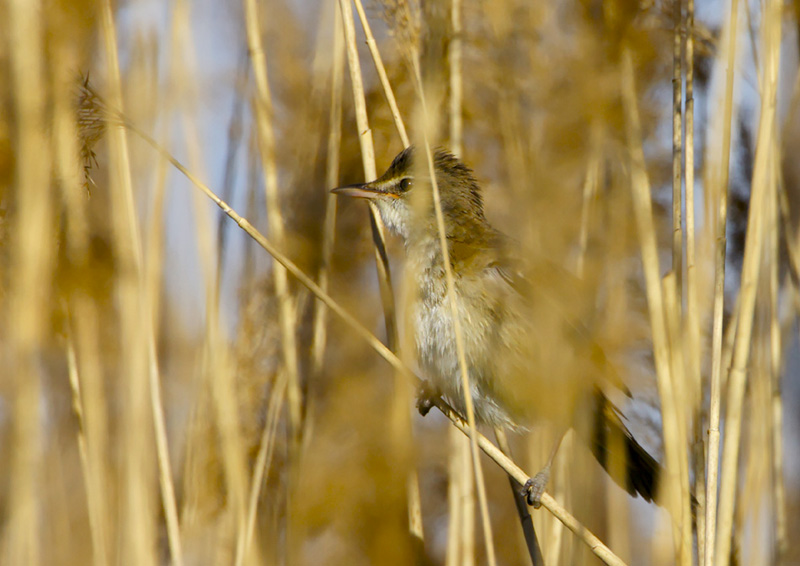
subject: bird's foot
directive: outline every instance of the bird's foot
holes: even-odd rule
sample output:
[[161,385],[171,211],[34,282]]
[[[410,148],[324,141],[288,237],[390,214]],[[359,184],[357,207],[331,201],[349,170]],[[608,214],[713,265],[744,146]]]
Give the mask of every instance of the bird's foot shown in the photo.
[[545,488],[549,480],[550,474],[550,465],[546,466],[532,478],[528,479],[522,490],[522,495],[526,497],[528,504],[537,509],[541,507],[541,498],[545,491]]
[[428,381],[422,381],[417,393],[417,399],[416,406],[419,412],[423,417],[427,415],[434,406],[434,401],[439,395],[437,391],[432,387]]

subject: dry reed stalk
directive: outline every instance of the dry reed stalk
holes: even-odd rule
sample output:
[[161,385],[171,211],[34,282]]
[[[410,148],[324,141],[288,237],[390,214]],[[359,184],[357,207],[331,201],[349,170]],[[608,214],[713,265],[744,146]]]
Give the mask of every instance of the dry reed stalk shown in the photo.
[[[200,394],[192,409],[194,426],[205,432],[216,426],[218,437],[215,447],[207,450],[214,452],[220,446],[225,494],[225,516],[221,519],[217,518],[216,542],[226,541],[229,536],[236,539],[236,550],[240,549],[244,540],[247,480],[246,466],[243,458],[244,450],[238,420],[239,410],[230,376],[234,375],[227,344],[221,335],[218,286],[219,281],[214,263],[215,252],[210,219],[201,199],[192,198],[196,238],[204,291],[205,323],[200,366]],[[194,433],[187,438],[185,483],[187,487],[181,511],[183,529],[198,527],[195,514],[215,496],[205,476],[207,460],[196,466],[197,454],[205,455],[210,436]],[[177,89],[195,83],[196,63],[188,24],[191,20],[188,3],[176,2],[173,7],[170,33],[171,73],[170,95]],[[185,134],[184,139],[194,170],[202,171],[203,166],[196,127],[191,115],[185,112],[181,116]],[[194,108],[191,89],[179,95]],[[126,127],[141,137],[142,133],[127,122]],[[161,157],[169,161],[167,152],[160,152]],[[205,412],[211,408],[211,419]]]
[[366,37],[366,42],[373,60],[379,79],[393,118],[394,123],[404,147],[408,147],[410,143],[395,97],[387,76],[377,44],[372,33],[370,25],[365,13],[361,0],[353,0]]
[[[785,488],[783,478],[783,408],[781,392],[781,378],[784,367],[783,358],[783,330],[780,324],[779,304],[780,290],[780,244],[781,240],[779,202],[782,190],[777,162],[773,166],[773,173],[778,175],[778,184],[776,198],[770,200],[771,217],[770,222],[772,229],[769,234],[769,329],[769,356],[768,413],[770,438],[767,440],[771,450],[771,467],[769,471],[772,483],[772,502],[775,519],[775,530],[773,560],[775,564],[782,564],[788,547],[786,527],[786,509]],[[774,162],[780,153],[775,137],[772,154]]]
[[[339,0],[341,10],[348,64],[354,101],[365,179],[370,180],[377,178],[372,137],[367,115],[365,94],[356,44],[353,14],[348,0]],[[390,269],[385,242],[385,228],[375,204],[369,201],[370,219],[387,334],[387,342],[391,351],[396,352],[399,347],[397,319]],[[411,394],[407,381],[400,379],[403,374],[396,374],[392,411],[392,429],[395,433],[393,439],[400,454],[406,454],[411,433],[411,423],[407,408]],[[409,525],[411,534],[419,541],[424,541],[420,495],[416,473],[413,469],[409,471],[408,485]],[[396,106],[392,110],[398,131],[406,144],[408,139]],[[374,41],[371,47],[374,61],[379,74],[386,76]],[[382,80],[385,94],[390,102],[394,99],[389,83]],[[370,35],[368,23],[364,15],[362,22],[366,33]],[[364,14],[361,8],[359,16]]]
[[[393,120],[404,147],[409,147],[410,141],[403,121],[380,54],[362,4],[359,0],[354,0],[354,4],[364,31],[367,44],[385,96],[389,105]],[[409,520],[411,533],[420,541],[424,540],[419,482],[416,471],[411,469],[408,480]],[[381,245],[376,247],[381,263],[385,263],[381,279],[385,277],[387,284],[387,293],[391,294],[391,308],[394,313],[394,304],[388,260],[385,251],[385,241],[383,223],[373,204],[370,201],[369,205],[381,238]],[[399,416],[405,412],[405,400],[410,397],[410,392],[395,398],[395,414]],[[396,352],[400,344],[397,340],[396,317],[393,322],[395,326],[389,337],[389,346]],[[404,428],[409,427],[411,423],[407,422],[399,425]],[[398,382],[397,387],[401,388],[406,386]],[[364,114],[364,125],[367,125],[366,114]],[[352,22],[352,10],[349,17]],[[395,339],[390,338],[393,332]],[[401,417],[400,421],[408,421]],[[387,332],[389,322],[387,318]],[[363,83],[361,89],[363,94]]]
[[[344,57],[343,31],[341,11],[338,4],[334,7],[333,60],[331,72],[331,93],[325,182],[327,187],[338,187],[341,143],[343,73]],[[332,257],[336,223],[337,197],[330,192],[326,198],[322,234],[322,243],[321,264],[318,277],[319,287],[327,292],[329,272]],[[314,318],[312,323],[313,333],[311,350],[313,367],[312,372],[316,377],[322,369],[326,344],[327,310],[322,302],[315,302]]]
[[[765,563],[771,541],[764,537],[754,537],[751,544],[743,543],[745,528],[756,526],[771,528],[769,500],[772,456],[771,451],[771,359],[770,313],[772,299],[769,288],[772,268],[769,255],[772,248],[770,234],[777,226],[772,226],[774,207],[774,194],[764,204],[765,221],[770,230],[764,232],[764,245],[761,270],[758,284],[761,291],[756,298],[754,314],[754,333],[751,348],[751,360],[748,367],[748,391],[747,428],[743,431],[741,441],[741,452],[748,455],[742,462],[741,490],[737,495],[733,552],[740,557],[742,563]],[[775,169],[773,159],[769,169],[774,175]],[[778,563],[772,559],[769,563]]]
[[[219,427],[229,497],[231,513],[236,522],[237,536],[237,550],[241,548],[244,534],[247,482],[246,467],[242,458],[243,452],[238,430],[236,396],[231,383],[216,376],[231,375],[226,345],[221,333],[224,321],[219,309],[219,294],[215,247],[211,219],[201,199],[193,195],[192,202],[194,217],[195,236],[205,293],[205,324],[204,347],[207,353],[205,370],[208,376],[213,376],[211,386],[215,390],[212,399]],[[200,137],[191,111],[197,107],[192,88],[187,87],[196,83],[196,72],[197,66],[189,24],[191,20],[190,5],[180,0],[173,5],[170,51],[173,57],[170,76],[176,77],[171,85],[173,92],[180,88],[179,97],[190,108],[181,115],[186,147],[194,170],[205,176],[199,141]]]
[[10,63],[13,80],[12,94],[16,112],[16,172],[15,185],[18,210],[16,218],[17,235],[11,254],[11,267],[15,275],[11,282],[10,295],[7,299],[10,311],[5,334],[8,340],[7,351],[3,357],[10,366],[9,378],[12,384],[10,404],[13,421],[11,444],[9,499],[3,545],[9,564],[39,564],[41,560],[42,517],[37,495],[45,489],[41,482],[44,438],[39,414],[42,388],[38,349],[43,340],[50,279],[54,253],[54,213],[51,195],[50,142],[47,138],[45,106],[47,87],[45,81],[43,11],[39,3],[21,0],[8,3],[10,38]]
[[[251,58],[256,87],[255,111],[263,173],[269,232],[276,245],[283,247],[285,239],[283,219],[279,202],[277,168],[275,153],[275,135],[272,123],[273,113],[272,99],[267,76],[267,64],[260,31],[258,9],[255,0],[244,0],[244,8],[248,49]],[[288,376],[287,398],[293,438],[298,441],[302,423],[302,403],[299,377],[293,300],[289,292],[287,274],[281,266],[275,265],[273,271],[274,282],[279,305],[279,313],[283,359]]]
[[[750,43],[751,52],[753,60],[753,64],[756,77],[759,77],[761,73],[759,69],[759,62],[758,45],[749,3],[745,3],[744,7],[743,7],[745,14],[747,26],[748,39]],[[763,3],[760,6],[763,12]]]
[[[238,414],[238,407],[232,387],[231,377],[235,373],[228,349],[219,348],[206,345],[204,364],[205,378],[210,385],[211,403],[219,433],[219,442],[221,446],[226,490],[228,494],[225,504],[236,544],[235,549],[235,557],[243,555],[246,535],[247,488],[248,489],[247,468],[244,458],[244,443],[239,429]],[[207,343],[216,344],[220,343],[215,331],[207,324]],[[228,533],[223,528],[223,535]]]
[[[691,410],[678,410],[681,405],[680,401],[688,398],[684,354],[686,348],[681,331],[681,305],[675,301],[681,296],[677,289],[680,285],[673,271],[664,277],[663,282],[667,330],[671,346],[670,351],[670,358],[675,398],[673,402],[677,413],[677,425],[680,438],[686,443],[689,439],[687,428],[691,414]],[[681,558],[687,566],[691,566],[693,562],[692,549],[691,490],[689,480],[689,467],[688,450],[681,449],[678,453],[680,458],[679,463],[681,497],[680,502],[681,506],[680,510],[682,519],[680,524],[681,530],[682,549],[684,553]]]
[[[120,314],[121,343],[125,345],[120,362],[123,369],[123,390],[128,403],[122,417],[122,447],[128,457],[124,460],[121,483],[121,555],[140,565],[155,564],[156,533],[153,518],[155,511],[149,455],[153,453],[152,445],[140,426],[152,418],[147,381],[140,379],[148,370],[148,352],[147,337],[150,333],[141,305],[142,293],[141,283],[142,255],[133,194],[130,161],[126,135],[122,125],[115,124],[109,126],[109,190],[111,197],[113,247],[119,259],[120,268],[115,282]],[[101,5],[101,23],[108,78],[109,106],[123,112],[116,29],[110,2],[106,1]]]
[[[728,321],[723,339],[722,358],[722,367],[730,369],[732,361],[734,344],[738,323],[740,312],[739,306],[741,295],[738,295],[734,301],[733,311]],[[723,390],[727,387],[728,373],[723,373],[723,381],[721,385]]]
[[108,443],[106,401],[103,394],[102,373],[100,359],[98,317],[96,306],[84,296],[73,297],[71,323],[75,329],[74,336],[77,343],[75,376],[76,382],[71,387],[80,404],[87,453],[86,464],[84,468],[85,480],[91,487],[87,492],[88,508],[93,549],[93,556],[96,564],[103,565],[110,563],[110,551],[108,546],[115,531],[114,525],[109,519],[109,482],[106,456]]
[[[449,521],[446,560],[447,566],[471,566],[475,559],[475,500],[473,476],[470,463],[470,442],[457,432],[454,427],[447,433],[450,439],[448,456],[449,460],[448,475],[450,486],[448,490],[448,511]],[[449,122],[449,143],[450,149],[457,157],[462,155],[463,131],[462,108],[463,98],[462,65],[462,47],[461,0],[451,0],[450,6],[451,38],[449,42],[449,93],[448,100]]]
[[[339,0],[343,24],[348,65],[351,81],[365,179],[371,180],[377,178],[371,129],[369,128],[363,84],[357,50],[352,10],[347,0]],[[376,207],[371,202],[369,206],[372,232],[375,250],[388,343],[392,350],[396,349],[398,342],[396,315],[389,265],[385,247],[385,229]]]
[[599,149],[595,143],[593,145],[582,190],[581,216],[579,238],[579,248],[578,257],[576,263],[576,274],[578,278],[583,278],[584,274],[586,255],[587,251],[591,208],[591,204],[594,199],[597,192],[599,170],[600,166]]
[[[237,160],[241,143],[244,138],[243,115],[244,97],[239,95],[245,92],[249,75],[248,71],[250,64],[246,57],[242,56],[237,68],[236,78],[233,89],[236,94],[231,109],[231,115],[228,125],[226,140],[225,162],[221,193],[224,199],[230,200],[233,194],[237,168]],[[217,237],[216,253],[217,279],[215,286],[219,294],[221,290],[223,277],[226,270],[226,247],[227,241],[226,220],[223,215],[219,215],[217,219],[216,233]]]
[[[555,466],[554,476],[553,498],[563,504],[565,508],[571,506],[574,500],[574,491],[570,487],[569,477],[575,454],[575,435],[573,431],[568,431],[562,440],[559,452],[554,462]],[[549,550],[545,554],[550,562],[554,564],[568,564],[572,562],[576,546],[574,538],[565,539],[565,525],[557,520],[550,520],[550,530],[546,537]],[[624,525],[629,516],[621,514],[621,521]],[[623,540],[623,548],[627,548]],[[625,561],[624,555],[621,559]]]
[[728,393],[726,407],[726,432],[723,450],[720,492],[719,522],[715,563],[719,566],[728,564],[733,524],[733,514],[737,481],[739,446],[742,422],[742,409],[753,326],[753,318],[764,237],[766,219],[765,214],[767,199],[774,195],[776,179],[770,172],[774,138],[776,134],[775,115],[781,31],[781,12],[780,3],[772,1],[765,5],[762,26],[762,37],[764,68],[760,83],[761,101],[759,127],[757,135],[747,232],[746,236],[739,302],[739,318],[728,384]]
[[[354,99],[365,179],[376,179],[377,175],[372,135],[367,117],[366,99],[356,45],[353,12],[345,0],[339,0],[339,6],[343,16],[345,43],[347,47],[347,58]],[[397,352],[400,345],[389,260],[386,250],[386,231],[375,203],[369,202],[370,220],[383,307],[387,342],[393,352]],[[411,435],[411,421],[407,409],[411,393],[408,383],[396,376],[394,401],[392,407],[393,429],[397,432],[395,441],[402,454],[407,451],[407,442]],[[408,493],[409,530],[418,542],[425,541],[422,523],[422,502],[420,498],[419,481],[416,471],[412,468],[407,479]],[[405,146],[409,141],[388,80],[374,39],[369,47],[394,119],[396,127]],[[369,42],[371,31],[362,7],[356,1],[356,7]]]
[[162,222],[165,209],[167,164],[166,159],[160,158],[157,169],[151,217],[151,226],[148,231],[147,254],[144,269],[144,303],[149,310],[148,349],[150,400],[154,425],[159,471],[159,478],[170,552],[173,562],[178,566],[183,565],[183,555],[177,506],[170,461],[163,401],[161,397],[161,380],[157,360],[156,336],[158,331],[160,286],[163,268],[164,228]]
[[461,471],[459,489],[460,487],[461,515],[461,527],[458,546],[461,550],[462,561],[460,566],[472,566],[476,561],[475,515],[476,509],[474,477],[472,473],[470,440],[462,435],[459,462]]
[[[597,195],[598,187],[602,186],[601,171],[602,152],[600,142],[602,131],[599,123],[592,125],[590,153],[582,190],[581,215],[578,249],[575,271],[577,278],[584,279],[585,267],[592,214],[592,204]],[[628,503],[624,496],[607,489],[606,494],[607,515],[616,519],[609,524],[608,540],[615,549],[623,549],[622,559],[625,559],[630,547],[630,516]],[[561,553],[561,543],[563,536],[563,525],[556,521],[548,538],[550,542],[547,556],[557,564]],[[563,455],[572,455],[573,434],[567,434],[562,442],[561,451],[562,457],[556,460],[561,469],[556,477],[567,477],[566,462]],[[554,495],[558,501],[567,502],[570,491],[569,486],[564,483],[556,486]]]
[[[780,217],[783,228],[783,241],[785,242],[789,269],[788,280],[795,305],[795,311],[800,303],[800,290],[797,286],[797,281],[800,281],[800,231],[793,231],[790,207],[786,187],[782,178],[779,178],[779,184],[778,197]],[[798,73],[798,81],[795,85],[796,89],[800,88],[800,73]],[[781,139],[785,137],[782,132]]]
[[[683,143],[682,120],[682,43],[681,32],[683,25],[682,0],[673,0],[673,101],[672,116],[673,120],[672,153],[672,221],[673,234],[672,257],[672,278],[665,278],[664,283],[672,287],[668,292],[665,288],[665,302],[668,334],[670,335],[672,372],[679,433],[684,442],[688,441],[687,427],[694,413],[692,402],[684,403],[688,399],[692,399],[686,394],[693,391],[689,386],[685,360],[689,353],[691,346],[687,344],[681,329],[683,325],[683,240],[682,209],[684,201],[682,194]],[[681,532],[682,547],[681,561],[687,566],[692,565],[692,527],[690,503],[690,497],[681,496]],[[687,450],[679,450],[680,461],[679,468],[680,473],[681,493],[686,496],[691,493],[689,481],[689,459]],[[685,410],[677,410],[678,406],[684,406]]]
[[[248,465],[246,459],[246,444],[240,429],[240,405],[234,386],[235,365],[229,347],[223,335],[225,312],[220,310],[218,285],[219,279],[216,275],[215,248],[210,218],[202,200],[195,194],[192,198],[195,232],[205,293],[205,325],[203,370],[205,374],[206,384],[210,384],[212,404],[219,433],[219,444],[222,448],[222,457],[225,474],[226,505],[235,543],[235,561],[246,560],[253,565],[261,562],[260,545],[254,544],[248,549],[251,553],[245,554],[245,546],[247,531],[247,506],[249,490]],[[189,28],[185,25],[190,21],[189,6],[186,2],[180,1],[175,4],[174,24],[175,52],[182,55],[183,64],[173,66],[181,86],[195,83],[196,63]],[[203,162],[198,141],[200,137],[190,114],[185,112],[182,117],[185,134],[184,140],[194,171],[204,171]],[[193,98],[184,93],[184,99],[192,103]]]
[[[420,67],[418,50],[413,46],[410,56],[420,108],[421,128],[428,173],[431,185],[435,213],[445,274],[448,300],[453,320],[457,356],[464,395],[467,420],[471,429],[477,434],[473,402],[470,393],[468,370],[464,353],[463,339],[455,296],[452,269],[450,262],[440,198],[434,168],[428,129],[436,124],[429,117]],[[483,473],[479,457],[477,441],[474,436],[470,436],[470,448],[480,511],[488,563],[492,566],[496,565],[496,560]]]
[[695,195],[694,120],[694,0],[687,0],[685,26],[686,30],[685,49],[685,184],[686,260],[686,314],[685,318],[687,354],[687,384],[690,389],[691,411],[690,421],[693,425],[691,432],[693,444],[692,459],[694,466],[694,495],[697,502],[697,524],[696,529],[699,565],[705,564],[705,456],[702,430],[704,421],[703,384],[701,376],[701,342],[696,255]]
[[94,564],[101,565],[107,564],[107,553],[105,545],[105,534],[101,516],[99,511],[98,499],[95,491],[97,487],[95,475],[90,461],[85,432],[86,424],[84,414],[78,369],[77,357],[72,336],[67,337],[67,360],[70,385],[72,396],[72,405],[79,427],[77,439],[81,468],[87,499],[87,508],[88,512]]
[[682,164],[683,150],[682,127],[682,41],[681,37],[682,19],[682,0],[673,0],[673,50],[672,101],[672,124],[673,128],[672,143],[672,227],[673,231],[672,254],[672,269],[678,283],[675,287],[676,296],[674,301],[678,305],[682,305],[683,243],[682,212]]
[[[72,293],[67,299],[67,365],[72,397],[72,405],[78,424],[77,439],[81,468],[87,500],[87,507],[94,565],[103,566],[109,563],[108,488],[106,462],[107,419],[101,381],[100,356],[97,347],[97,314],[95,305],[81,293]],[[84,173],[79,166],[78,129],[74,113],[63,94],[55,99],[55,162],[66,213],[66,252],[71,264],[86,269],[89,240],[84,182]],[[56,92],[65,93],[72,92],[74,77],[64,69],[71,69],[72,65],[56,65]],[[94,112],[89,119],[92,123],[103,123],[102,117]]]
[[475,561],[475,540],[474,536],[475,510],[474,492],[469,439],[464,437],[455,427],[450,427],[448,434],[449,441],[448,462],[448,525],[446,559],[446,566],[471,566]]
[[789,547],[786,492],[783,475],[784,466],[783,445],[783,405],[780,382],[780,376],[776,370],[772,385],[772,455],[773,503],[775,515],[775,548],[774,557],[776,565],[785,563]]
[[[623,491],[605,488],[606,517],[610,518],[608,526],[607,542],[623,560],[630,561],[631,553],[631,518],[629,497],[627,493]],[[608,439],[608,453],[614,455],[610,459],[610,468],[617,477],[625,477],[626,472],[625,443],[621,434],[611,434]]]
[[462,15],[461,0],[451,0],[450,13],[451,32],[452,36],[449,43],[449,143],[451,152],[458,157],[462,156],[463,132],[462,103],[463,95],[462,68]]
[[250,483],[250,491],[248,499],[247,517],[244,543],[238,547],[234,563],[237,566],[241,566],[251,547],[254,537],[258,507],[262,486],[268,474],[275,446],[275,438],[280,415],[280,409],[284,402],[288,380],[286,372],[280,372],[270,399],[269,405],[253,471],[253,477]]
[[719,168],[708,189],[706,199],[708,212],[713,212],[715,205],[717,214],[710,226],[715,227],[715,278],[712,335],[712,363],[710,391],[706,473],[705,530],[705,566],[712,566],[715,562],[717,509],[718,470],[719,464],[721,386],[723,368],[722,361],[725,268],[727,236],[727,198],[729,169],[731,126],[736,37],[738,28],[738,0],[731,0],[729,19],[727,26],[727,64],[725,90],[722,112],[722,149]]
[[462,530],[462,505],[460,500],[463,471],[461,464],[461,445],[463,437],[455,428],[449,428],[448,433],[448,462],[447,475],[448,479],[447,498],[448,510],[447,543],[445,557],[445,566],[457,566],[463,562],[462,556],[463,552],[459,543]]
[[[247,192],[247,200],[246,209],[253,212],[253,222],[257,225],[261,223],[260,213],[262,209],[257,206],[257,189],[259,182],[259,176],[258,159],[252,158],[258,154],[257,147],[257,134],[251,130],[248,135],[247,148],[248,161],[246,182]],[[255,261],[255,246],[252,240],[248,240],[245,246],[245,257],[244,261],[242,282],[243,286],[254,284],[256,276]]]
[[675,386],[670,365],[670,353],[653,216],[650,189],[642,146],[641,130],[630,49],[625,47],[622,58],[622,90],[626,113],[625,127],[629,150],[631,154],[631,185],[635,216],[639,235],[651,329],[659,395],[662,406],[662,411],[666,477],[664,484],[667,506],[671,514],[676,553],[681,564],[691,564],[692,541],[684,538],[683,522],[692,520],[683,516],[681,498],[690,496],[682,492],[681,465],[685,460],[680,453],[684,446],[680,432],[680,417],[675,398]]
[[[791,329],[781,329],[779,312],[780,286],[779,277],[781,236],[780,232],[781,212],[781,201],[784,194],[780,174],[778,178],[777,198],[772,202],[773,216],[771,223],[774,229],[771,235],[770,304],[770,359],[771,379],[770,383],[771,453],[772,503],[775,516],[775,546],[773,555],[774,563],[783,565],[789,546],[787,532],[786,494],[784,481],[783,428],[783,406],[781,380],[785,365],[783,361],[783,333],[789,334]],[[791,243],[788,237],[785,242],[791,256]],[[773,150],[773,156],[780,156],[779,150],[776,146]],[[790,280],[791,276],[787,276],[787,286],[792,287]]]
[[148,347],[150,402],[154,424],[159,477],[162,493],[162,502],[164,507],[167,536],[172,562],[177,566],[183,566],[183,556],[174,484],[172,478],[166,426],[160,389],[161,378],[157,363],[157,355],[155,343],[151,332]]
[[[595,125],[592,129],[592,142],[587,170],[582,189],[581,218],[579,237],[579,251],[576,263],[575,273],[579,279],[584,277],[589,231],[591,216],[592,201],[596,198],[599,183],[601,152],[598,141],[600,137],[599,127]],[[627,494],[608,489],[605,494],[606,515],[615,519],[608,524],[608,540],[611,546],[619,553],[623,559],[627,559],[630,554],[631,543],[630,506],[627,498]],[[559,549],[563,529],[560,523],[555,523],[552,548]],[[617,445],[609,449],[610,454],[624,454],[624,447],[616,435],[612,435],[611,441]],[[614,472],[622,477],[624,473],[624,458],[613,458],[612,465],[623,468]],[[570,450],[566,448],[565,452],[569,454]],[[561,496],[557,500],[564,500]],[[552,552],[547,556],[554,556]]]
[[[469,382],[469,372],[465,354],[463,336],[455,291],[455,286],[449,252],[440,196],[435,173],[433,155],[429,138],[428,128],[435,124],[429,117],[422,79],[419,68],[418,56],[414,55],[413,61],[420,106],[424,147],[427,165],[427,171],[430,181],[439,239],[445,275],[448,301],[453,323],[453,332],[455,339],[462,391],[464,396],[467,421],[471,430],[477,432],[471,388]],[[471,438],[471,450],[480,511],[488,562],[490,566],[495,566],[496,559],[483,473],[479,457],[477,441],[474,434]]]
[[[163,274],[164,240],[164,227],[162,223],[165,208],[166,190],[167,161],[161,156],[158,161],[152,207],[150,214],[151,225],[147,232],[148,236],[146,259],[143,266],[143,285],[142,290],[147,319],[148,376],[151,412],[154,426],[159,476],[168,542],[172,561],[178,566],[183,565],[183,554],[178,513],[167,439],[167,430],[164,413],[164,406],[161,395],[161,377],[158,365],[157,342],[158,322],[160,315],[160,284]],[[162,126],[162,138],[166,139],[166,126]],[[175,18],[173,25],[177,25],[179,18]],[[173,33],[173,40],[177,34]]]

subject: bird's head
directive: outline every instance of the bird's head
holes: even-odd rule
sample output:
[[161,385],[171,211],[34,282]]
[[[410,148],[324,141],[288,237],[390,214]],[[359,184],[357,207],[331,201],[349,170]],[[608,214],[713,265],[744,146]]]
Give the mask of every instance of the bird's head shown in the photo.
[[[386,172],[377,179],[367,183],[350,185],[334,189],[335,194],[368,199],[376,205],[386,226],[403,237],[407,242],[418,234],[426,235],[435,234],[437,229],[429,178],[427,174],[420,178],[414,174],[429,170],[422,155],[420,164],[415,163],[418,154],[412,145],[397,155]],[[486,226],[480,189],[470,169],[449,152],[439,149],[434,156],[434,168],[448,238],[460,238],[481,233]]]

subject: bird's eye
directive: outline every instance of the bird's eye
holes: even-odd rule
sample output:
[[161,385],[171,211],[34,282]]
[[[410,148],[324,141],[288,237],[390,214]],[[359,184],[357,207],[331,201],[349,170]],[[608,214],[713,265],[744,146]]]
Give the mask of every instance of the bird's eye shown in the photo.
[[408,191],[412,184],[411,179],[407,178],[403,178],[400,182],[399,186],[400,192],[404,192]]

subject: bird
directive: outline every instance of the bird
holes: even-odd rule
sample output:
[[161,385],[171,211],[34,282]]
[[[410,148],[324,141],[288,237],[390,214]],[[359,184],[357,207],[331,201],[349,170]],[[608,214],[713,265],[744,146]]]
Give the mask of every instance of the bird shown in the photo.
[[[447,150],[437,149],[432,157],[443,219],[456,304],[476,422],[504,430],[526,431],[541,422],[551,422],[560,433],[546,464],[523,488],[529,503],[538,508],[549,478],[552,463],[564,432],[573,427],[609,475],[632,496],[640,495],[649,502],[655,498],[662,469],[656,460],[638,443],[624,423],[621,411],[609,400],[604,388],[616,386],[624,393],[630,394],[572,303],[580,303],[586,294],[573,276],[555,265],[528,269],[516,242],[492,226],[485,216],[482,191],[471,169]],[[398,154],[384,174],[374,180],[331,189],[337,195],[370,200],[377,208],[385,226],[404,241],[407,270],[411,270],[410,313],[418,364],[427,380],[420,406],[426,408],[425,396],[441,395],[462,415],[467,414],[456,343],[453,311],[449,300],[444,258],[428,170],[426,155],[409,146]],[[554,298],[536,282],[547,279],[549,288],[574,289]]]

